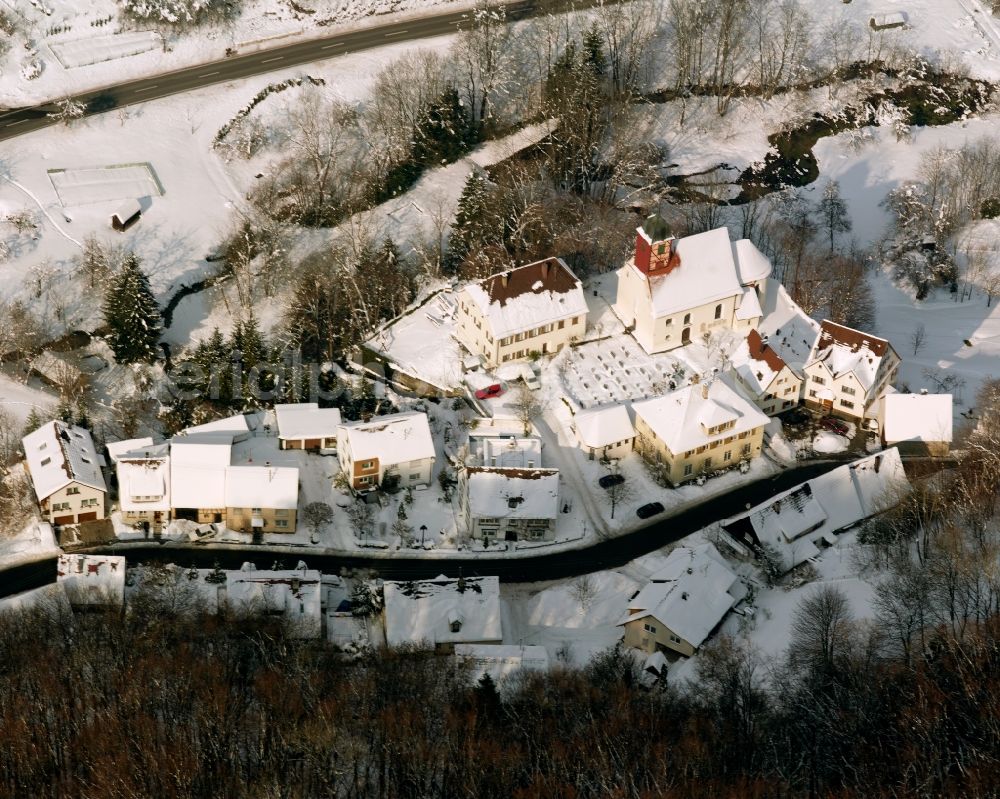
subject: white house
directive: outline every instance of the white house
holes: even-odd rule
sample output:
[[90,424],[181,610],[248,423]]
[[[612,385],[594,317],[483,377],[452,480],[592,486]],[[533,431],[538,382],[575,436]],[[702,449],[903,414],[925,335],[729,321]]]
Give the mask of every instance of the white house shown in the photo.
[[64,554],[59,556],[57,564],[57,583],[62,585],[72,607],[79,608],[122,607],[124,601],[126,561],[125,556],[115,556],[80,554]]
[[723,521],[722,528],[738,543],[760,553],[762,548],[767,550],[782,573],[818,555],[822,546],[835,544],[835,534],[896,505],[910,487],[897,449],[892,448],[849,464],[845,464],[773,497],[744,513]]
[[762,412],[770,416],[779,413],[797,405],[801,394],[802,379],[761,336],[756,330],[750,330],[740,350],[734,357],[734,362],[740,361],[734,370],[741,386]]
[[364,491],[377,488],[388,474],[399,475],[401,487],[431,484],[435,458],[435,449],[426,414],[419,412],[404,412],[371,418],[369,422],[356,422],[340,425],[337,434],[337,449],[342,471],[347,475],[350,484],[355,490]]
[[883,395],[881,402],[880,424],[881,436],[884,445],[897,447],[902,454],[943,456],[949,453],[953,437],[953,403],[951,394],[905,394],[890,392]]
[[581,447],[591,460],[612,460],[622,458],[632,450],[635,438],[635,429],[628,411],[624,405],[617,404],[596,407],[578,411],[573,418],[573,428]]
[[729,611],[746,593],[746,588],[711,543],[693,547],[678,547],[671,552],[665,564],[629,602],[626,615],[617,625],[624,627],[624,644],[645,652],[672,651],[688,657],[694,654]]
[[720,329],[748,329],[756,327],[762,316],[761,304],[764,286],[771,271],[771,264],[749,240],[732,241],[725,227],[680,239],[670,235],[665,221],[657,215],[649,216],[637,231],[635,255],[618,271],[618,287],[614,310],[646,352],[653,353],[674,349]]
[[112,464],[117,464],[120,455],[147,447],[152,447],[154,442],[152,437],[143,437],[123,440],[107,443],[106,446]]
[[485,541],[553,540],[560,510],[559,497],[559,469],[541,468],[490,468],[467,466],[459,471],[460,514],[471,537]]
[[97,454],[90,431],[54,419],[22,439],[27,467],[44,519],[52,524],[69,525],[105,518],[107,488],[102,470],[103,458]]
[[251,430],[245,414],[237,414],[187,428],[183,431],[183,435],[209,433],[231,433],[233,442],[245,441],[249,437]]
[[[169,443],[153,445],[151,437],[145,445],[146,439],[132,440],[133,445],[139,441],[139,446],[125,451],[121,446],[109,445],[109,452],[116,465],[119,506],[123,523],[133,526],[142,526],[146,531],[160,532],[169,523],[171,504]],[[117,442],[123,444],[131,442]]]
[[861,420],[875,414],[875,402],[895,378],[901,359],[887,340],[824,319],[805,367],[804,402],[809,407],[853,420]]
[[750,460],[760,455],[763,443],[763,431],[769,419],[756,406],[722,378],[690,385],[663,396],[632,404],[636,419],[636,446],[644,457],[659,464],[668,480],[675,486],[696,479],[698,475],[734,466],[743,460]]
[[518,468],[531,469],[542,466],[542,440],[536,437],[479,435],[473,430],[470,434],[469,453],[466,464],[472,466]]
[[278,431],[279,445],[281,449],[300,449],[316,451],[332,451],[336,449],[337,428],[343,423],[339,408],[320,408],[316,402],[309,403],[275,404],[274,410]]
[[170,470],[171,506],[173,518],[190,520],[199,523],[223,523],[226,511],[226,470],[230,466],[234,432],[187,432],[172,438],[170,446]]
[[298,502],[299,469],[291,467],[279,467],[243,465],[239,466],[228,466],[225,471],[225,515],[226,525],[229,529],[245,532],[276,533],[295,533]]
[[588,309],[581,282],[560,258],[549,258],[487,278],[467,286],[458,294],[455,336],[472,354],[480,356],[487,367],[492,368],[500,364],[528,357],[535,353],[555,353],[585,334]]
[[498,578],[494,576],[452,579],[442,576],[432,580],[402,582],[384,581],[384,613],[386,640],[389,646],[426,643],[447,651],[452,651],[455,644],[501,643],[502,631]]

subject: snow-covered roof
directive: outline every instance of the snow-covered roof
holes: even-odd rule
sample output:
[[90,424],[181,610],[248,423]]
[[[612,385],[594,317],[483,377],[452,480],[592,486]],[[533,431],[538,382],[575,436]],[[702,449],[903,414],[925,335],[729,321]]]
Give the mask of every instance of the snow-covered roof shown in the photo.
[[103,491],[107,490],[101,469],[102,459],[97,453],[90,432],[86,429],[67,424],[58,420],[53,420],[23,438],[22,443],[37,498],[43,500],[73,482],[77,482]]
[[337,427],[343,422],[339,408],[319,408],[318,403],[296,403],[294,404],[276,404],[274,408],[279,437],[285,439],[335,438]]
[[757,395],[763,394],[786,365],[778,353],[765,342],[756,330],[751,330],[733,355],[732,359],[736,370],[743,383]]
[[467,471],[468,504],[471,515],[476,518],[557,519],[559,512],[559,473],[557,469],[512,469],[469,467]]
[[256,507],[272,509],[296,509],[298,502],[298,468],[288,467],[249,466],[229,466],[225,473],[225,508],[251,508]]
[[786,571],[818,553],[817,543],[822,539],[892,507],[910,487],[897,449],[891,449],[841,466],[775,496],[744,513],[724,521],[722,526],[738,539],[749,524],[760,543],[769,545],[776,553]]
[[108,451],[112,463],[117,464],[120,456],[126,453],[146,447],[153,447],[153,437],[142,437],[106,443]]
[[321,604],[322,586],[322,574],[317,570],[306,569],[302,563],[296,570],[258,570],[247,562],[241,570],[226,570],[225,594],[227,603],[235,609],[245,612],[262,612],[282,615],[285,621],[292,625],[292,633],[298,637],[314,638],[321,634],[322,624]]
[[171,441],[171,455],[170,459],[172,508],[226,508],[226,471],[231,461],[233,433],[211,432],[176,436]]
[[476,305],[487,321],[494,337],[500,338],[574,316],[586,316],[588,308],[581,282],[560,258],[550,258],[523,266],[466,286],[465,292]]
[[[677,240],[674,251],[680,263],[666,273],[648,277],[653,317],[658,318],[697,307],[729,297],[742,295],[743,291],[738,275],[728,229],[723,227]],[[625,268],[639,270],[631,260]]]
[[586,447],[599,448],[634,438],[636,433],[626,405],[617,404],[615,405],[601,406],[579,411],[574,418],[574,426],[579,439]]
[[696,547],[679,547],[671,552],[665,564],[628,604],[628,612],[618,626],[646,617],[651,616],[694,647],[700,646],[735,603],[745,595],[745,589],[735,573],[730,570],[714,545],[707,543]]
[[343,431],[353,460],[360,461],[377,457],[384,466],[435,457],[435,449],[426,414],[421,412],[404,412],[371,418],[369,422],[357,422],[341,425],[338,431]]
[[876,375],[882,360],[891,348],[887,340],[824,319],[820,327],[820,334],[813,348],[809,362],[823,362],[835,378],[852,372],[866,392],[870,391],[875,382]]
[[764,315],[757,327],[762,337],[766,338],[767,344],[776,351],[790,368],[800,373],[808,360],[819,333],[820,326],[803,311],[791,298],[784,286],[772,280],[768,280],[765,295]]
[[118,461],[117,468],[120,507],[122,511],[169,511],[171,497],[170,486],[170,466],[169,457],[141,459],[129,459],[127,455]]
[[141,206],[138,200],[131,198],[121,202],[117,209],[113,212],[113,216],[117,218],[119,222],[123,223],[141,212]]
[[386,639],[390,646],[426,641],[432,644],[456,643],[501,642],[502,634],[499,594],[499,580],[495,575],[485,577],[452,579],[443,577],[425,581],[400,582],[388,581],[384,582],[384,608]]
[[[728,437],[766,425],[769,420],[761,411],[722,378],[717,378],[709,382],[690,385],[660,397],[634,403],[633,410],[666,445],[672,453],[677,454],[694,449],[718,436]],[[709,435],[704,427],[713,427],[728,421],[735,421],[734,426],[716,435]]]
[[124,600],[126,561],[125,556],[115,556],[80,554],[64,554],[59,556],[57,567],[57,582],[61,582],[72,605],[121,605]]
[[31,360],[29,365],[30,369],[37,373],[54,385],[65,386],[71,385],[82,378],[82,372],[78,367],[63,357],[49,350],[44,350]]
[[185,429],[181,435],[219,432],[244,433],[249,433],[249,428],[246,417],[243,413],[193,426]]
[[546,670],[549,663],[548,654],[545,646],[531,645],[477,644],[455,644],[454,654],[457,659],[469,665],[474,680],[478,679],[484,674],[489,674],[496,684],[505,677],[521,669]]
[[772,265],[769,259],[763,255],[750,239],[741,239],[734,242],[733,247],[740,283],[745,286],[769,278],[772,272]]
[[469,465],[477,466],[519,468],[534,468],[542,466],[542,440],[535,437],[506,437],[488,436],[480,437],[472,436],[470,440],[470,453],[472,457]]
[[953,421],[952,394],[911,394],[889,393],[884,396],[884,423],[883,434],[886,442],[891,444],[906,441],[929,442],[951,442],[953,438]]
[[744,289],[743,295],[735,315],[737,320],[744,321],[762,317],[762,311],[757,294],[756,290],[752,288]]

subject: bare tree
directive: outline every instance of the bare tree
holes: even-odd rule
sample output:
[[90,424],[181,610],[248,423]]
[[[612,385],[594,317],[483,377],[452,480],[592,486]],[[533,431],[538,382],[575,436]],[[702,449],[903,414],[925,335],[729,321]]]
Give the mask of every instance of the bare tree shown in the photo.
[[57,111],[47,114],[48,118],[68,126],[73,122],[83,117],[86,111],[86,107],[82,102],[69,98],[56,102]]
[[315,501],[307,504],[303,509],[302,514],[303,520],[315,536],[334,519],[334,515],[332,507],[326,502]]
[[479,0],[471,13],[469,27],[463,31],[456,45],[456,61],[460,62],[465,84],[464,93],[472,113],[473,120],[488,126],[509,87],[508,82],[511,76],[512,40],[510,27],[507,23],[505,6],[485,0]]
[[827,673],[831,672],[846,646],[853,618],[847,596],[841,589],[830,585],[824,585],[817,588],[800,602],[791,625],[792,638],[789,650],[789,656],[793,663]]
[[512,405],[516,418],[523,424],[524,436],[530,433],[533,421],[542,413],[544,408],[534,391],[522,382],[515,391]]
[[586,612],[590,607],[597,594],[597,586],[591,574],[583,574],[573,580],[570,584],[569,591],[570,595],[580,606],[582,611]]
[[[635,496],[634,486],[628,481],[623,479],[622,481],[612,483],[609,487],[605,489],[604,495],[606,500],[610,505],[612,519],[614,518],[616,509],[620,504],[633,500]],[[616,465],[611,470],[610,474],[620,476]]]
[[925,326],[922,322],[917,324],[910,338],[910,343],[912,347],[913,355],[917,356],[926,343],[926,330]]

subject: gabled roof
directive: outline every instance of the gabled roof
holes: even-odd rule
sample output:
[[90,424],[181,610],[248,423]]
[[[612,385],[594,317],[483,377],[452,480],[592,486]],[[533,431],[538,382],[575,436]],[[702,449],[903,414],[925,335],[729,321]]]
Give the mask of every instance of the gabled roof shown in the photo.
[[351,458],[355,461],[378,458],[383,466],[436,457],[434,445],[429,426],[427,415],[421,412],[405,412],[374,417],[369,422],[355,422],[341,425],[338,429],[338,436],[343,435],[350,450]]
[[[775,378],[787,365],[777,352],[764,341],[756,330],[751,330],[747,336],[745,345],[747,354],[746,360],[736,366],[736,370],[744,384],[759,395],[765,392]],[[738,360],[738,353],[734,360]]]
[[153,437],[142,437],[107,443],[107,447],[112,463],[117,463],[121,456],[134,450],[138,450],[144,447],[153,447]]
[[559,473],[557,469],[533,469],[468,467],[466,487],[471,516],[478,518],[558,519],[559,511]]
[[[502,632],[499,593],[499,580],[495,575],[485,577],[452,579],[441,576],[433,580],[405,582],[384,581],[384,609],[386,638],[389,646],[426,641],[430,643],[497,642],[502,641]],[[452,621],[458,628],[457,632],[451,629]]]
[[650,581],[628,604],[628,612],[618,626],[651,616],[694,647],[699,647],[731,608],[746,592],[734,571],[730,570],[713,544],[704,544],[697,547],[679,547],[671,552],[663,568],[650,577]]
[[[169,511],[171,498],[170,485],[170,468],[169,457],[146,459],[130,459],[126,457],[118,459],[117,468],[120,507],[122,511]],[[135,497],[156,497],[159,499],[135,501]]]
[[884,420],[883,435],[886,443],[911,442],[951,442],[953,438],[953,419],[952,394],[909,394],[891,393],[884,396]]
[[241,414],[231,416],[219,419],[206,423],[187,428],[183,431],[184,435],[205,433],[228,432],[240,434],[249,432],[249,426],[245,415]]
[[298,469],[290,467],[246,466],[229,466],[225,473],[225,508],[236,508],[296,509],[298,502]]
[[747,286],[758,281],[764,280],[771,276],[772,265],[768,258],[764,256],[750,239],[741,239],[733,243],[734,255],[741,284]]
[[171,440],[171,507],[188,509],[197,508],[226,508],[225,500],[226,470],[231,461],[233,432],[210,432],[188,434],[176,436]]
[[819,333],[820,326],[804,312],[791,298],[784,286],[774,280],[769,280],[766,288],[764,315],[757,327],[762,336],[768,336],[768,343],[792,369],[800,373],[809,359]]
[[762,317],[762,311],[756,291],[752,287],[744,290],[742,298],[736,310],[735,318],[740,321],[746,321]]
[[592,448],[598,448],[635,438],[635,430],[627,409],[623,404],[597,407],[579,411],[575,416],[573,422],[577,435],[585,446]]
[[820,326],[820,332],[810,356],[810,363],[823,362],[835,378],[852,372],[867,393],[872,389],[882,359],[892,348],[887,340],[824,319]]
[[709,436],[702,428],[703,421],[709,427],[715,426],[723,421],[735,420],[735,426],[720,435],[726,437],[766,425],[769,420],[759,409],[721,378],[717,378],[708,383],[694,384],[677,390],[661,397],[634,403],[633,410],[666,445],[672,453],[677,454],[694,449],[719,436]]
[[279,438],[288,439],[307,439],[335,437],[337,428],[342,422],[341,413],[338,408],[319,408],[318,403],[295,403],[293,404],[276,404],[274,408]]
[[41,501],[74,482],[106,492],[106,486],[101,469],[102,459],[98,456],[89,430],[54,420],[21,439],[37,498]]
[[573,316],[586,316],[588,309],[581,282],[560,258],[549,258],[505,272],[466,286],[465,290],[486,319],[494,336],[499,338]]
[[249,563],[244,563],[241,570],[226,570],[225,600],[231,607],[244,612],[271,613],[280,614],[286,622],[290,623],[292,635],[296,637],[317,637],[321,634],[322,622],[321,600],[323,591],[322,574],[316,570],[306,569],[304,563],[294,570],[259,570]]

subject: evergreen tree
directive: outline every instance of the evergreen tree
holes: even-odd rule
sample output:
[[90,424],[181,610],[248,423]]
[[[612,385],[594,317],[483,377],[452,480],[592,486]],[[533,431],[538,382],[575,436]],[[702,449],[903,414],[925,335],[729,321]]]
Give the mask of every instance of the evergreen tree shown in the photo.
[[33,406],[26,420],[23,435],[25,436],[37,430],[47,422],[36,407]]
[[455,218],[451,226],[452,230],[448,248],[447,264],[453,272],[469,255],[476,245],[482,245],[489,237],[489,228],[491,224],[489,184],[484,176],[474,172],[468,178],[458,201]]
[[583,40],[583,55],[584,63],[588,66],[595,77],[601,80],[606,75],[608,63],[604,51],[604,40],[595,22],[585,34]]
[[110,330],[107,339],[119,363],[152,362],[156,356],[161,324],[160,311],[149,285],[148,279],[141,269],[139,260],[134,253],[129,253],[125,258],[120,269],[110,280],[105,293],[103,309],[105,321]]
[[441,95],[430,104],[424,116],[420,121],[414,134],[413,160],[420,165],[433,166],[455,161],[467,152],[476,142],[478,138],[475,127],[457,91],[453,86],[448,86]]
[[817,214],[821,226],[827,234],[829,239],[829,252],[831,256],[834,252],[835,238],[838,233],[845,233],[851,231],[852,225],[845,203],[840,194],[839,183],[833,179],[826,184],[822,197],[817,206]]

